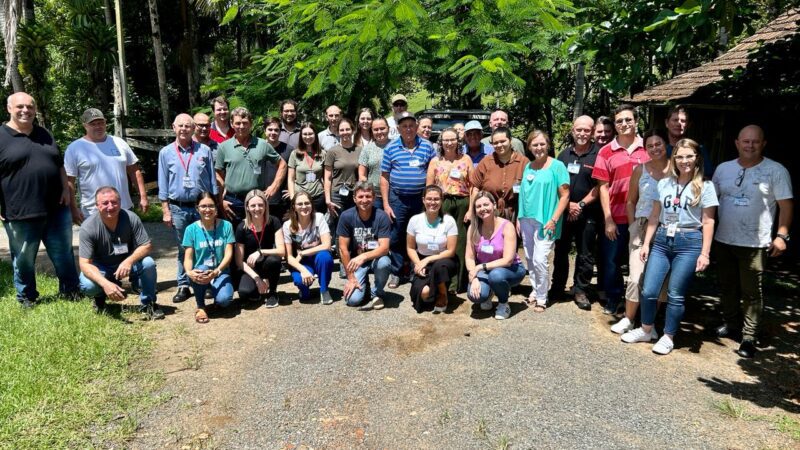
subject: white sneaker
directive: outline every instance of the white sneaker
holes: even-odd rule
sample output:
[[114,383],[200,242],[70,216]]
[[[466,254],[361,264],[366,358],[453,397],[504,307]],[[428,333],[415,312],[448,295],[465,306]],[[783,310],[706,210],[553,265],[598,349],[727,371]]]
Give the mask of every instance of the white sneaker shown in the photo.
[[493,304],[490,298],[485,301],[480,303],[480,309],[486,311],[490,310],[493,308]]
[[495,315],[495,319],[499,320],[503,320],[508,318],[510,315],[510,308],[508,304],[506,303],[500,303],[497,307]]
[[663,335],[655,344],[652,349],[653,352],[662,355],[666,355],[670,353],[674,348],[674,344],[672,340],[667,335]]
[[633,324],[627,317],[623,317],[620,321],[610,327],[611,331],[617,334],[623,334],[633,329]]
[[433,313],[437,313],[436,314],[445,312],[447,308],[446,306],[435,306],[433,310]]
[[331,296],[329,291],[324,291],[326,292],[321,293],[321,303],[324,305],[330,305],[334,302]]
[[627,332],[622,335],[621,338],[622,341],[627,343],[648,342],[659,338],[658,337],[657,333],[653,327],[650,333],[645,332],[641,327]]

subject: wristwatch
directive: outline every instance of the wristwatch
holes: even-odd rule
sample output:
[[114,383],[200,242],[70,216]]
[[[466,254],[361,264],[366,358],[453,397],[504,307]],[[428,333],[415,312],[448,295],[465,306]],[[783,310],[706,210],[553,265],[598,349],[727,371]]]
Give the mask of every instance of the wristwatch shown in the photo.
[[580,209],[584,209],[585,205],[586,207],[586,202],[582,201],[581,200],[578,204],[580,208]]
[[788,234],[783,234],[779,233],[775,236],[782,239],[783,240],[788,243],[790,240],[790,235]]

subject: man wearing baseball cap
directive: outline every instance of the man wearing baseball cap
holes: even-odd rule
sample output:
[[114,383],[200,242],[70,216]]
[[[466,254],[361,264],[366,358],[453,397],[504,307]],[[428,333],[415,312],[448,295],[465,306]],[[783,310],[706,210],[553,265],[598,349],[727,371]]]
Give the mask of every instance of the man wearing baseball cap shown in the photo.
[[[100,109],[89,108],[80,117],[87,134],[68,145],[64,157],[64,163],[70,189],[72,193],[72,203],[73,215],[80,223],[96,210],[95,193],[98,188],[105,186],[112,186],[120,192],[121,208],[130,209],[133,205],[129,191],[129,180],[135,180],[140,198],[139,205],[142,211],[147,211],[148,203],[143,176],[138,164],[138,159],[128,144],[120,138],[106,134],[106,120]],[[79,209],[75,200],[76,178],[79,184],[81,205]]]
[[402,94],[395,94],[391,99],[391,103],[393,114],[387,117],[387,123],[389,126],[389,140],[392,141],[400,136],[399,131],[397,126],[399,122],[398,118],[405,112],[407,112],[408,104],[406,97]]
[[476,120],[471,120],[464,125],[464,140],[463,153],[469,156],[472,160],[474,167],[477,167],[478,163],[486,156],[493,153],[494,149],[490,144],[482,142],[481,139],[483,132],[483,126]]

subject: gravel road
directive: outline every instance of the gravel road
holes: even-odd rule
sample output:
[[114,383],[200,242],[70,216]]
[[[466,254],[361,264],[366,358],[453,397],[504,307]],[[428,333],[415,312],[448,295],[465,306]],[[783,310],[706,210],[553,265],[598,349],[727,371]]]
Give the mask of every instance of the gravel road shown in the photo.
[[[407,299],[408,284],[390,293],[383,311],[360,312],[339,301],[328,307],[317,302],[300,303],[286,273],[282,276],[281,307],[271,310],[249,304],[203,325],[194,324],[192,301],[172,306],[175,267],[172,236],[161,224],[146,224],[156,248],[161,302],[169,312],[167,319],[152,326],[158,342],[148,368],[164,371],[167,380],[162,391],[170,400],[139,418],[141,426],[131,448],[601,448],[798,448],[797,441],[775,430],[773,421],[735,419],[721,414],[715,406],[734,398],[750,413],[772,418],[785,413],[797,419],[800,411],[782,376],[796,368],[797,346],[798,311],[788,304],[770,314],[781,317],[778,335],[789,333],[791,339],[774,339],[754,363],[737,358],[734,341],[710,339],[702,326],[715,323],[715,298],[696,294],[672,355],[658,358],[646,344],[626,345],[606,329],[611,320],[596,306],[587,314],[568,302],[556,304],[541,314],[521,305],[525,288],[512,298],[512,318],[500,322],[453,296],[448,314],[415,313]],[[334,298],[339,298],[342,282],[334,275]],[[7,243],[2,232],[0,257],[7,258]]]

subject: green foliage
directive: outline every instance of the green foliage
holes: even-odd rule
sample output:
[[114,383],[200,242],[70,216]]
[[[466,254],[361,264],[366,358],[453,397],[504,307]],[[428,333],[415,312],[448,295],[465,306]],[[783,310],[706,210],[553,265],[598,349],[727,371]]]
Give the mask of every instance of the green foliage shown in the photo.
[[88,302],[69,302],[55,299],[58,288],[57,280],[48,276],[36,276],[43,302],[31,311],[22,310],[15,300],[10,265],[2,263],[0,269],[0,360],[0,447],[14,449],[117,447],[133,434],[136,427],[122,427],[126,421],[116,422],[119,418],[136,421],[136,415],[157,400],[149,395],[160,381],[151,374],[135,375],[131,365],[146,353],[148,340],[143,336],[143,326],[130,326],[115,318],[93,314]]

